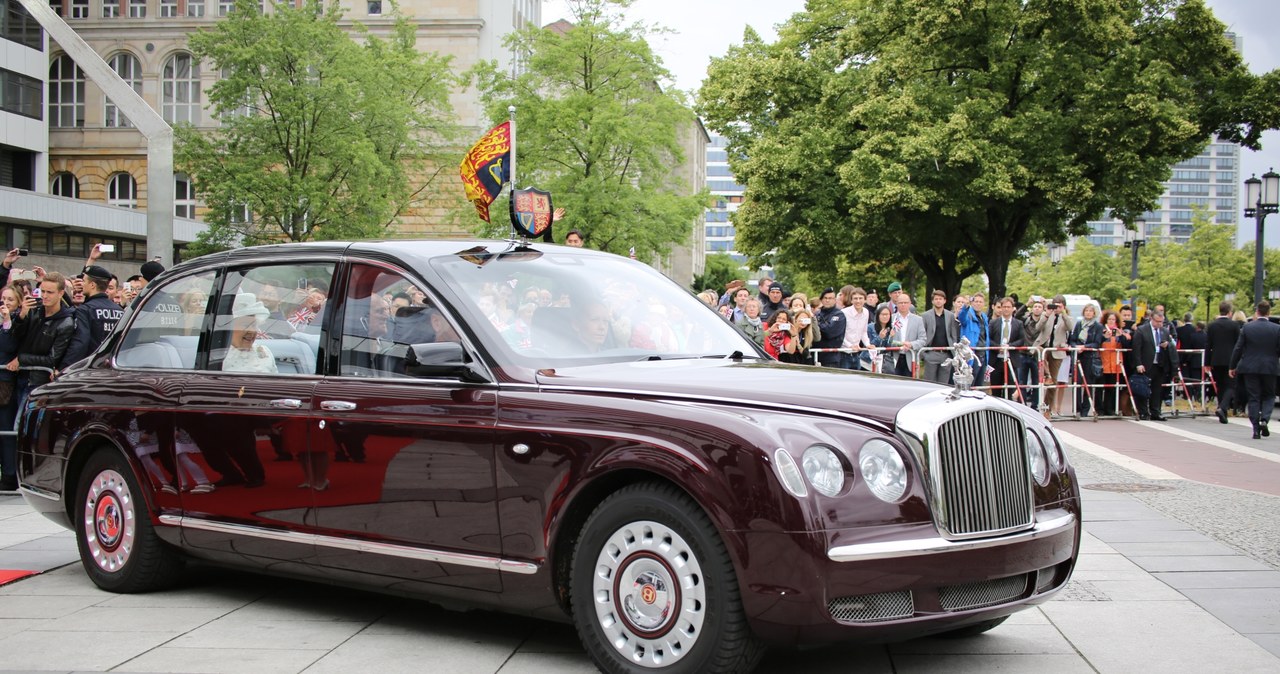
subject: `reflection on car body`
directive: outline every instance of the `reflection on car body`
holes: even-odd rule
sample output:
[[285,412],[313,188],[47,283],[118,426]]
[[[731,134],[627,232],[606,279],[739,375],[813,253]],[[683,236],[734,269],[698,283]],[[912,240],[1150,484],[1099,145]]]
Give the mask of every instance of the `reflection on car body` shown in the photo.
[[[86,571],[98,586],[123,593],[172,584],[188,558],[574,622],[591,657],[605,671],[741,671],[751,669],[765,646],[908,638],[936,632],[981,632],[1064,587],[1080,545],[1080,497],[1053,429],[1029,410],[1001,400],[904,379],[776,363],[699,301],[640,263],[588,250],[506,242],[401,241],[286,245],[235,250],[183,263],[156,280],[94,355],[33,395],[20,434],[20,488],[33,507],[76,531]],[[235,372],[223,366],[243,342],[265,346],[276,371]],[[268,289],[267,319],[295,328],[248,336],[237,322]],[[173,320],[174,299],[195,292],[208,298],[188,320]],[[311,321],[285,321],[305,301]],[[327,288],[323,303],[305,286]]]

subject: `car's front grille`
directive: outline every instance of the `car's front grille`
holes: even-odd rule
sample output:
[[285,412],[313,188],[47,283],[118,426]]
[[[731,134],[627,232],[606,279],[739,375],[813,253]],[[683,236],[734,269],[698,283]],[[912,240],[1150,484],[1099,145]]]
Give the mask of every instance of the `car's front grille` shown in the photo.
[[993,410],[982,410],[965,414],[941,424],[937,434],[938,463],[933,478],[941,509],[937,516],[944,531],[950,535],[968,537],[978,534],[1012,531],[1033,524],[1032,493],[1025,451],[1023,425],[1016,416]]
[[854,623],[876,622],[911,617],[914,612],[913,597],[911,591],[898,591],[836,598],[829,601],[829,610],[833,618],[839,622]]
[[1005,603],[1017,599],[1026,593],[1028,574],[1019,575],[1000,579],[943,587],[939,591],[940,606],[947,611],[959,611]]

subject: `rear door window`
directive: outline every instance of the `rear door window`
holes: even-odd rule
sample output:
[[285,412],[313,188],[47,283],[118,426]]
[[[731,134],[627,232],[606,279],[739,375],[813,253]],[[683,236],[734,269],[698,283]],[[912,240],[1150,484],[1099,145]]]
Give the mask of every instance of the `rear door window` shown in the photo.
[[324,321],[334,264],[287,264],[235,269],[225,274],[216,306],[211,312],[213,328],[207,369],[228,372],[249,372],[288,375],[315,375],[317,370],[321,327]]

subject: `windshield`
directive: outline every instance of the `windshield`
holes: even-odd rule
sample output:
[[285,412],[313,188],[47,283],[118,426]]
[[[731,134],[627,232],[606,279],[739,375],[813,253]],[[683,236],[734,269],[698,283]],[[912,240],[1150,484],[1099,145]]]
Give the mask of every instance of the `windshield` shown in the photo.
[[520,250],[502,253],[480,247],[432,260],[432,264],[458,296],[460,314],[491,349],[505,354],[523,366],[538,368],[627,360],[739,356],[760,357],[753,344],[706,305],[648,266],[619,257],[572,252]]

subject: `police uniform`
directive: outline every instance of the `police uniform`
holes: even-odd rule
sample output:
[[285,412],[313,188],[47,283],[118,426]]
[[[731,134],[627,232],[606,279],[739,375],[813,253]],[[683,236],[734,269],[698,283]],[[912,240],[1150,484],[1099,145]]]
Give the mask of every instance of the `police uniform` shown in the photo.
[[[104,292],[89,297],[79,306],[75,308],[75,331],[63,362],[66,365],[79,361],[95,351],[120,320],[123,314],[122,306],[111,300]],[[84,273],[97,279],[109,280],[111,274],[101,267],[91,266],[85,268]]]

